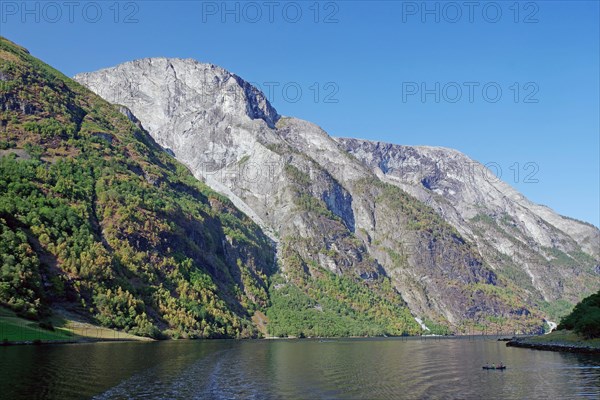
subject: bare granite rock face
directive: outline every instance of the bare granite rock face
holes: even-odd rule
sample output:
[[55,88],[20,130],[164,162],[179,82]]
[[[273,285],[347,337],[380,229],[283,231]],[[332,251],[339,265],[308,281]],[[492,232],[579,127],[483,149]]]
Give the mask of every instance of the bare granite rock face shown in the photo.
[[599,262],[599,229],[558,215],[544,207],[531,203],[504,182],[488,182],[481,166],[455,150],[400,146],[349,139],[334,139],[316,125],[303,120],[279,116],[261,92],[237,76],[221,68],[191,60],[156,58],[129,62],[116,67],[78,75],[74,78],[108,101],[126,106],[158,143],[189,167],[196,177],[231,199],[235,205],[260,225],[274,242],[285,274],[290,247],[304,261],[306,275],[311,276],[311,264],[370,283],[382,276],[389,277],[415,317],[465,332],[468,326],[491,320],[536,331],[548,315],[545,306],[559,300],[574,302],[600,287],[600,277],[593,271]]
[[515,275],[515,282],[526,286],[547,301],[566,299],[573,302],[580,297],[581,291],[594,291],[598,286],[598,282],[593,275],[595,266],[600,255],[600,231],[592,225],[561,216],[544,206],[534,204],[507,184],[500,180],[483,165],[452,149],[421,146],[402,146],[349,138],[336,138],[350,153],[370,167],[372,171],[382,179],[401,188],[433,208],[459,231],[466,238],[476,243],[486,262],[494,269]]

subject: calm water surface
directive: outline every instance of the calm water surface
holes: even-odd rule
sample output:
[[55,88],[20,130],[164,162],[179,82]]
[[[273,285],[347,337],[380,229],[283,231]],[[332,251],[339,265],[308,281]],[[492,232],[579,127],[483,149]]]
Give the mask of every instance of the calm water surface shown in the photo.
[[[0,399],[7,399],[221,399],[359,399],[512,398],[525,399],[600,398],[600,357],[505,347],[505,343],[492,340],[445,339],[439,340],[403,340],[391,339],[352,339],[321,342],[309,340],[237,341],[171,341],[152,343],[117,343],[0,347]],[[506,371],[483,371],[481,365],[500,361],[508,365]]]

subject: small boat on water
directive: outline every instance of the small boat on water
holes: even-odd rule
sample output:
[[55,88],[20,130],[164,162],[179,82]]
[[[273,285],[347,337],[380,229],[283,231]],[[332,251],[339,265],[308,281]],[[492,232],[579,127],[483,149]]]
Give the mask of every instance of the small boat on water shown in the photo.
[[483,366],[482,368],[485,370],[505,370],[506,368],[506,366]]

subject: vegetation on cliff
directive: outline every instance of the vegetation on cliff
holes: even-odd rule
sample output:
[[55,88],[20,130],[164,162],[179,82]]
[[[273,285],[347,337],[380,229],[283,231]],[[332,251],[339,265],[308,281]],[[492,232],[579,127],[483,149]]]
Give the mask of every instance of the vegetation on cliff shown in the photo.
[[325,337],[352,336],[412,335],[421,333],[421,329],[411,315],[400,295],[393,287],[389,278],[382,276],[367,280],[356,277],[336,274],[319,266],[315,261],[310,260],[306,261],[296,250],[295,241],[286,237],[284,251],[285,257],[285,274],[275,274],[271,284],[271,305],[267,314],[270,320],[269,334],[273,336],[294,336],[298,337],[321,336]]

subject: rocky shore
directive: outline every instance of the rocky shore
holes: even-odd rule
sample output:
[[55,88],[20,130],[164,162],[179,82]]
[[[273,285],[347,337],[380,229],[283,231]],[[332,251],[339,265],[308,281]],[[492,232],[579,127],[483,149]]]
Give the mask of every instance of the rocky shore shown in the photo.
[[592,340],[584,340],[577,337],[573,338],[573,334],[557,332],[549,335],[539,336],[534,336],[522,338],[514,338],[508,341],[506,345],[508,347],[517,347],[534,349],[538,350],[555,351],[580,353],[591,354],[600,354],[600,343],[598,339]]

